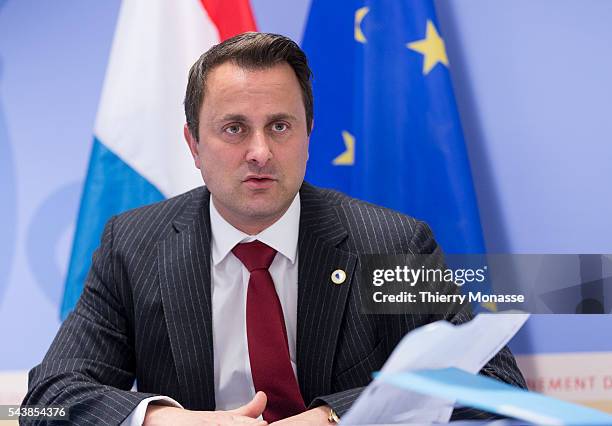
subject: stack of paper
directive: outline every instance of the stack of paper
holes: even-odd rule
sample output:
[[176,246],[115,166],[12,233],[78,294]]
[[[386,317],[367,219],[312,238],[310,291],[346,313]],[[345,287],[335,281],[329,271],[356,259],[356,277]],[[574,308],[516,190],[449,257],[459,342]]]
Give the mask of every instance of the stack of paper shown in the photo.
[[476,408],[536,424],[553,425],[612,425],[612,416],[593,409],[548,397],[521,389],[476,373],[510,340],[528,318],[528,314],[481,314],[468,323],[456,326],[444,321],[434,323],[413,331],[403,338],[373,382],[367,387],[351,409],[342,419],[342,424],[392,424],[403,423],[418,424],[447,423],[455,404]]

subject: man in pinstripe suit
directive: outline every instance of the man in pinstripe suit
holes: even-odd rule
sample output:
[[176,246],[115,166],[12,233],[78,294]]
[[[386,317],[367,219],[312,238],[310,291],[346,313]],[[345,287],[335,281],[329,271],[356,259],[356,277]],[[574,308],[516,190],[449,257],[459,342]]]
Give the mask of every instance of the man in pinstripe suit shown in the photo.
[[[304,53],[286,37],[251,32],[226,41],[202,55],[190,71],[185,106],[187,121],[184,134],[194,159],[207,185],[166,201],[118,215],[107,223],[80,301],[61,328],[42,363],[31,370],[29,388],[24,404],[67,405],[76,424],[205,424],[264,423],[257,419],[273,402],[254,383],[255,370],[262,369],[252,354],[251,324],[245,314],[250,273],[233,247],[255,239],[276,251],[269,272],[280,303],[287,358],[303,409],[282,423],[328,424],[347,411],[404,334],[419,326],[444,318],[456,324],[469,320],[469,315],[362,315],[358,287],[360,254],[440,254],[428,225],[407,216],[350,198],[337,192],[315,188],[304,181],[313,112],[310,72]],[[504,349],[485,366],[482,373],[522,387],[526,385],[508,349]],[[455,411],[455,418],[484,417],[488,414],[466,409]],[[332,272],[340,270],[346,276],[339,284],[332,282]],[[136,378],[139,392],[128,391]]]

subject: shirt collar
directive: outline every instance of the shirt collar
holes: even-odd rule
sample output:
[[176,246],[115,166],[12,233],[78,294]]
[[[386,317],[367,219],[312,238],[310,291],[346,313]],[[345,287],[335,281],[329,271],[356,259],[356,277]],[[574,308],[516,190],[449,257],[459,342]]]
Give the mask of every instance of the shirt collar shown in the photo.
[[273,248],[290,260],[291,264],[295,263],[296,258],[299,229],[299,222],[301,206],[299,193],[298,193],[287,210],[280,219],[273,224],[256,235],[249,235],[237,229],[223,218],[215,207],[212,195],[210,199],[210,215],[212,235],[212,257],[213,265],[218,265],[238,243],[258,240]]

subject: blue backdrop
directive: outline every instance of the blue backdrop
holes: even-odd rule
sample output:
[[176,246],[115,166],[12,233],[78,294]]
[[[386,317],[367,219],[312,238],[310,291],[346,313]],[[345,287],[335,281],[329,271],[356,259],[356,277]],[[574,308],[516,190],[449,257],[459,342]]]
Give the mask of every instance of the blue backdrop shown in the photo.
[[[612,122],[608,117],[612,106],[612,56],[604,54],[612,43],[612,4],[596,0],[497,1],[465,0],[461,2],[436,1],[439,29],[445,41],[487,248],[494,252],[612,252],[612,198],[609,194]],[[5,341],[0,352],[0,370],[24,370],[39,362],[59,326],[59,305],[81,190],[91,147],[91,135],[120,1],[84,2],[77,0],[38,1],[30,0],[0,0],[0,186],[4,200],[0,206],[0,333]],[[536,317],[513,343],[515,350],[537,352],[612,350],[612,339],[597,334],[612,329],[611,317]],[[284,33],[302,41],[311,2],[304,0],[289,2],[252,0],[260,30]]]

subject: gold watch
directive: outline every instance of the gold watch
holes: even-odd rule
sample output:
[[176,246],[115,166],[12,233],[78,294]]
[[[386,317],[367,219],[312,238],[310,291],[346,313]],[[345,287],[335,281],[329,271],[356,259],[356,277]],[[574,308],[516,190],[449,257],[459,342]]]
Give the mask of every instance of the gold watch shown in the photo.
[[334,408],[330,408],[328,419],[328,422],[334,424],[335,424],[339,423],[340,419],[339,417],[333,409]]

